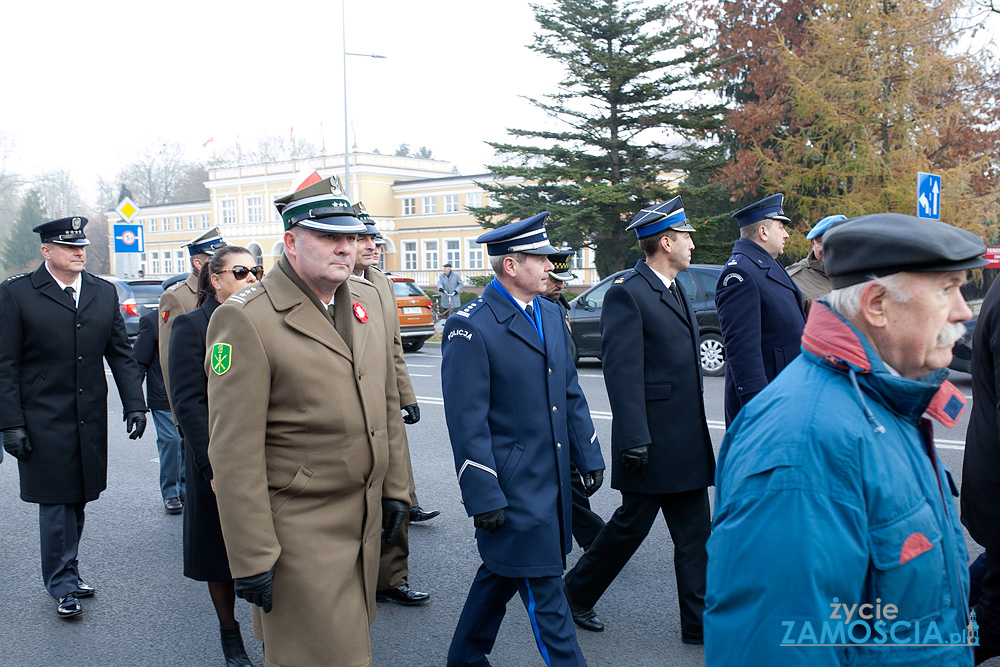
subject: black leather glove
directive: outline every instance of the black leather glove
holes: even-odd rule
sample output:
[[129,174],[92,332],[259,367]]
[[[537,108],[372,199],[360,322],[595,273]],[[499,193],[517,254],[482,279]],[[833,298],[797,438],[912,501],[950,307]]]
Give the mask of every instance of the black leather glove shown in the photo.
[[417,404],[410,405],[404,406],[401,409],[407,413],[403,418],[404,424],[416,424],[420,419],[420,412]]
[[2,430],[3,449],[15,458],[21,461],[27,461],[33,448],[28,438],[26,431],[22,426]]
[[146,426],[146,417],[144,412],[140,411],[127,412],[124,418],[126,422],[126,429],[129,434],[130,439],[134,440],[142,437]]
[[508,520],[503,508],[479,514],[474,516],[474,527],[482,529],[491,534],[500,528]]
[[385,543],[390,543],[396,538],[409,511],[409,507],[407,503],[397,500],[384,498],[381,500],[382,512],[382,537]]
[[272,594],[274,571],[274,566],[268,572],[248,577],[234,579],[235,594],[239,597],[262,608],[264,614],[272,610]]
[[584,492],[587,497],[591,496],[602,486],[604,475],[604,469],[598,469],[582,475],[582,480],[584,487]]
[[638,475],[644,475],[648,464],[648,445],[642,445],[637,447],[626,449],[621,452],[621,460],[626,469]]

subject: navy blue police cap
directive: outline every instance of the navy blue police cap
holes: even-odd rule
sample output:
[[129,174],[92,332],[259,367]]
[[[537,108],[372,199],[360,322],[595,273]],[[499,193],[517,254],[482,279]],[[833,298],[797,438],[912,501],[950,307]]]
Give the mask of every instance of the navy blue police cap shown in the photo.
[[975,234],[939,221],[892,213],[879,213],[860,217],[837,223],[825,233],[823,241],[825,272],[831,280],[834,290],[866,282],[873,276],[877,278],[901,272],[940,272],[978,268],[987,265],[985,243]]
[[657,204],[653,204],[642,209],[633,219],[625,231],[635,230],[637,237],[641,239],[658,233],[668,229],[690,232],[697,231],[687,221],[680,195],[668,201]]
[[763,220],[777,220],[783,222],[789,222],[790,220],[783,212],[782,208],[783,202],[783,194],[778,194],[769,196],[742,209],[731,215],[736,220],[739,226],[742,227],[759,222]]
[[518,252],[537,255],[548,255],[560,252],[549,243],[544,225],[544,221],[550,214],[546,211],[517,222],[511,223],[484,233],[475,240],[479,243],[486,244],[488,256],[498,256]]
[[575,251],[568,250],[552,254],[548,256],[549,261],[553,263],[553,270],[547,273],[553,279],[565,282],[578,277],[569,270],[569,261],[575,255]]
[[75,246],[86,246],[91,244],[83,230],[88,223],[88,219],[81,216],[73,216],[50,221],[35,226],[32,231],[39,234],[42,243],[52,243]]
[[194,238],[185,246],[192,257],[198,254],[214,255],[217,250],[228,244],[223,240],[219,227],[215,227]]

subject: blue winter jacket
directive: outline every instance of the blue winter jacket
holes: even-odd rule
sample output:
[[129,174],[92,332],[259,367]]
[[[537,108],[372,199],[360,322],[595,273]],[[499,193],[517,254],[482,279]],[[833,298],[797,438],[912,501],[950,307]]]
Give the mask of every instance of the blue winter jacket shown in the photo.
[[813,305],[802,339],[802,354],[737,415],[721,446],[716,477],[716,511],[710,540],[704,627],[707,666],[856,665],[972,665],[972,649],[967,643],[967,554],[954,499],[958,494],[955,483],[936,455],[928,415],[952,427],[965,404],[961,393],[945,380],[946,369],[913,381],[891,374],[866,338],[820,300]]

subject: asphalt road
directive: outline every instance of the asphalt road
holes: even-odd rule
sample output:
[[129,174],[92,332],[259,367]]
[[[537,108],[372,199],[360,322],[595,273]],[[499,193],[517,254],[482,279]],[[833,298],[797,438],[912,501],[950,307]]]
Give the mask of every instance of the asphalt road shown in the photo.
[[[18,499],[16,467],[8,456],[0,466],[0,592],[0,665],[23,667],[80,664],[107,666],[180,666],[223,665],[216,620],[205,585],[182,577],[182,517],[165,515],[158,495],[155,433],[151,423],[144,439],[134,442],[126,438],[119,400],[112,381],[109,396],[109,487],[99,500],[89,504],[80,557],[82,575],[99,589],[96,597],[84,600],[84,615],[69,621],[56,618],[53,601],[43,589],[39,570],[37,508]],[[426,509],[441,509],[441,517],[411,527],[410,585],[433,595],[428,605],[411,609],[380,602],[372,633],[374,661],[378,667],[443,667],[450,639],[479,561],[472,525],[462,506],[445,425],[439,375],[440,349],[432,343],[419,352],[405,355],[421,408],[421,421],[408,429],[419,502]],[[596,607],[607,627],[603,633],[577,632],[590,666],[703,666],[703,649],[681,644],[670,538],[663,521],[657,521],[642,547]],[[541,665],[523,607],[514,596],[490,661],[497,667]],[[611,416],[599,361],[582,359],[578,370],[609,465]],[[953,430],[934,425],[941,458],[960,481],[968,410]],[[706,413],[716,449],[723,438],[723,378],[705,378]],[[249,655],[256,665],[264,665],[260,643],[252,637],[248,603],[236,601]],[[605,486],[592,499],[595,510],[607,519],[618,505],[619,494]],[[971,400],[971,376],[955,373],[952,380]],[[983,550],[966,537],[972,557]],[[576,548],[569,558],[570,567],[583,552]]]

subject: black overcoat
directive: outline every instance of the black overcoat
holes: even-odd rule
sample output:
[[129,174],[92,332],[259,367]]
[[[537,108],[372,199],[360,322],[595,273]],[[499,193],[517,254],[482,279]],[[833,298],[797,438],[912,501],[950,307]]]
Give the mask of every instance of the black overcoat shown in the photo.
[[141,376],[129,344],[114,285],[83,271],[77,309],[43,265],[33,273],[12,278],[0,285],[0,429],[24,426],[34,449],[27,461],[19,461],[21,499],[25,501],[46,504],[68,504],[95,500],[107,486],[107,385],[104,364],[106,358],[120,394],[125,413],[147,410],[143,400]]
[[158,312],[150,311],[140,318],[138,333],[133,345],[134,356],[139,366],[140,371],[145,377],[147,406],[153,410],[171,410],[166,394],[159,357],[158,340]]
[[220,304],[214,299],[209,299],[206,303],[190,312],[180,316],[174,321],[169,343],[168,372],[171,379],[170,390],[174,413],[183,434],[186,483],[183,542],[185,576],[200,581],[229,581],[231,577],[215,494],[211,488],[212,470],[208,456],[209,430],[207,394],[207,380],[204,363],[207,345],[206,334],[211,315]]
[[990,550],[1000,552],[1000,397],[997,392],[1000,387],[1000,279],[992,284],[982,304],[973,337],[972,356],[972,378],[973,400],[966,440],[962,473],[961,504],[961,519],[976,542]]
[[[691,303],[679,282],[675,282],[684,304],[683,308],[643,259],[630,272],[616,279],[605,295],[601,317],[602,361],[604,376],[614,418],[612,424],[613,459],[611,486],[622,491],[651,494],[675,493],[709,487],[714,483],[715,458],[705,416],[697,323]],[[635,474],[621,465],[621,450],[649,444],[649,464],[644,476]]]

